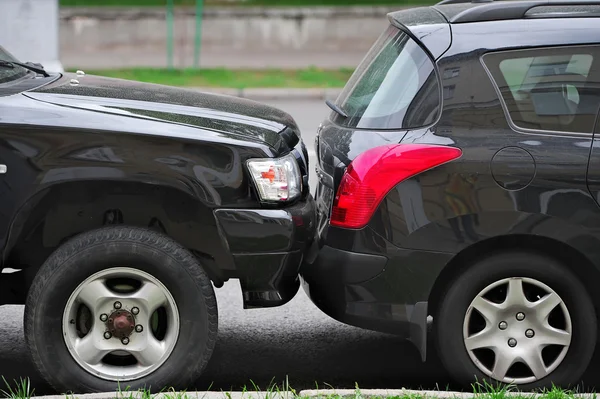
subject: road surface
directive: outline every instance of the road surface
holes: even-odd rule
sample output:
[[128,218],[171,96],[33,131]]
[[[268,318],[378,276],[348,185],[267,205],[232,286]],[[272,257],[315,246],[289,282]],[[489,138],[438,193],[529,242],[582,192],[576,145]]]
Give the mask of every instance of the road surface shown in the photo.
[[[331,319],[319,311],[302,291],[287,305],[274,309],[243,310],[238,281],[231,281],[217,291],[219,307],[219,338],[213,357],[205,374],[193,388],[200,390],[236,390],[256,385],[263,390],[272,382],[284,382],[287,376],[292,387],[296,390],[319,387],[354,388],[356,383],[363,388],[445,388],[450,382],[439,365],[434,352],[426,364],[421,363],[418,353],[410,344],[399,338],[346,326]],[[23,306],[6,306],[0,308],[0,372],[9,382],[18,377],[30,377],[37,394],[55,393],[41,379],[34,369],[25,349],[22,325]],[[317,125],[330,112],[322,101],[279,101],[274,104],[291,113],[298,121],[311,153]],[[585,385],[593,387],[599,381],[597,364],[588,374]],[[314,185],[314,167],[313,174],[310,184]]]

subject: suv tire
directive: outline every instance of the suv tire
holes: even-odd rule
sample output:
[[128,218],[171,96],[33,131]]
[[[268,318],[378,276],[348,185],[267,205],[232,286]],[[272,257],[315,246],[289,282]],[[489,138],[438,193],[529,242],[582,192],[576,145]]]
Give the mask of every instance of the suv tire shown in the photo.
[[[570,270],[552,258],[528,252],[510,251],[491,255],[476,262],[453,281],[443,297],[434,324],[436,344],[443,365],[456,381],[467,386],[478,381],[495,385],[499,383],[516,385],[519,389],[530,390],[555,386],[567,387],[578,382],[588,365],[595,349],[597,322],[594,306],[583,284]],[[522,365],[507,369],[509,380],[501,381],[502,367],[497,368],[498,373],[492,377],[491,370],[497,365],[493,352],[502,354],[497,358],[509,363],[520,355],[537,369],[537,374],[523,367],[521,359],[516,361]],[[536,347],[547,342],[561,342],[542,351],[544,362],[536,364]],[[544,320],[549,320],[550,325],[564,332],[547,329]],[[501,310],[489,303],[503,303],[508,306]],[[519,305],[518,296],[526,298],[525,306]],[[475,312],[473,308],[482,310],[488,316],[486,320],[479,311]],[[553,309],[549,319],[544,318],[549,309]],[[477,341],[467,339],[479,333]],[[549,307],[542,307],[542,300],[546,301]],[[523,287],[523,295],[519,295],[519,286]],[[474,349],[481,346],[495,349]],[[467,340],[472,351],[467,350]],[[512,302],[502,302],[506,298]],[[538,304],[535,308],[531,302]]]
[[[118,226],[104,228],[79,235],[58,248],[41,267],[30,288],[25,309],[25,338],[34,363],[41,374],[58,392],[104,392],[126,387],[133,389],[145,388],[155,392],[166,387],[184,388],[199,377],[211,357],[217,336],[217,305],[212,284],[195,257],[173,240],[161,234],[145,229]],[[125,283],[140,290],[133,294],[125,294],[103,289],[102,281]],[[113,369],[106,365],[106,356],[97,364],[100,355],[115,346],[119,351],[111,353]],[[95,333],[97,343],[92,345],[79,336],[82,332],[76,329],[83,329],[88,334]],[[132,355],[120,356],[130,350],[142,359],[137,366],[129,363],[139,359]],[[147,374],[135,374],[135,368],[144,365]],[[81,316],[87,311],[79,303],[90,304],[87,320]],[[96,292],[115,294],[116,297],[96,295]],[[93,306],[102,314],[94,314]],[[127,280],[113,280],[114,276]],[[127,295],[139,295],[136,299]]]

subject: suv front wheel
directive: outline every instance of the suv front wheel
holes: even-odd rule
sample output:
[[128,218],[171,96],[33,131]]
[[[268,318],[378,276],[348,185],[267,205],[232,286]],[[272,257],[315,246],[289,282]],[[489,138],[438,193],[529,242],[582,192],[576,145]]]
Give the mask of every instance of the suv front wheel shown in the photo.
[[494,386],[498,383],[516,385],[519,389],[526,390],[556,386],[566,387],[577,383],[590,362],[595,347],[597,322],[593,304],[583,284],[570,270],[555,260],[541,255],[525,252],[506,252],[493,254],[475,263],[456,279],[446,292],[434,323],[438,350],[443,364],[450,374],[459,382],[466,385],[479,381],[486,381]]
[[196,259],[184,248],[166,236],[144,229],[124,227],[110,227],[82,234],[61,246],[49,257],[36,276],[29,292],[25,310],[25,336],[34,363],[42,375],[57,391],[78,393],[116,391],[119,387],[135,389],[144,388],[156,391],[170,387],[185,387],[199,377],[211,356],[217,335],[217,305],[211,282]]

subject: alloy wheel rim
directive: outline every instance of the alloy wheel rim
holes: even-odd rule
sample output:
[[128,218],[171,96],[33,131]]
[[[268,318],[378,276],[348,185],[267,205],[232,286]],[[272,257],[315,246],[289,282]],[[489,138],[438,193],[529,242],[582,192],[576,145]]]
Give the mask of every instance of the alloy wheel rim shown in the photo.
[[487,286],[474,298],[467,310],[463,324],[463,336],[465,347],[473,363],[481,372],[497,381],[512,384],[525,384],[537,381],[552,373],[563,361],[571,344],[572,334],[572,324],[570,314],[562,298],[546,284],[532,278],[517,277],[503,279]]
[[137,269],[126,267],[117,267],[101,271],[87,278],[71,294],[64,309],[62,322],[63,336],[69,353],[78,364],[89,373],[105,380],[114,381],[127,381],[141,378],[150,374],[160,367],[171,355],[179,336],[179,315],[176,303],[168,289],[156,277]]

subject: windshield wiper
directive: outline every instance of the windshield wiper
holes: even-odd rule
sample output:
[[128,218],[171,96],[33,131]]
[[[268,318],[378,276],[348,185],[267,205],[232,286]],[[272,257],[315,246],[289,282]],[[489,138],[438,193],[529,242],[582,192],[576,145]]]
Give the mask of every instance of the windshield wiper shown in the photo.
[[334,111],[345,118],[348,118],[348,115],[344,112],[345,111],[331,101],[330,100],[326,100],[326,104]]
[[48,72],[45,70],[41,64],[28,62],[24,63],[14,61],[0,60],[0,67],[5,67],[14,68],[15,66],[19,66],[34,72],[42,75],[46,77],[50,76]]

